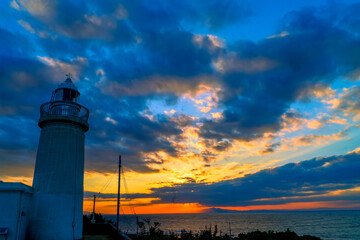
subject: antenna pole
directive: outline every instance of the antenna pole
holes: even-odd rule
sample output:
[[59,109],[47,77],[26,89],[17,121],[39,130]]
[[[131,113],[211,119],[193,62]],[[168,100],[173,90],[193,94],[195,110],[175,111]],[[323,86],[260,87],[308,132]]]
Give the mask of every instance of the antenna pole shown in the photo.
[[119,164],[118,181],[118,188],[117,205],[117,215],[116,228],[118,232],[119,230],[119,217],[120,201],[120,182],[121,166],[121,155],[119,155]]
[[95,223],[95,205],[96,195],[94,195],[93,207],[93,211],[91,223]]

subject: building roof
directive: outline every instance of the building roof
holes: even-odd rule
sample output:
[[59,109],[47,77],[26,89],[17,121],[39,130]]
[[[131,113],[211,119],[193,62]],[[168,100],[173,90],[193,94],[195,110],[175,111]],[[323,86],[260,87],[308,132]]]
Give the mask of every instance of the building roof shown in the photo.
[[6,182],[0,181],[0,191],[21,191],[31,193],[33,192],[33,188],[20,182]]

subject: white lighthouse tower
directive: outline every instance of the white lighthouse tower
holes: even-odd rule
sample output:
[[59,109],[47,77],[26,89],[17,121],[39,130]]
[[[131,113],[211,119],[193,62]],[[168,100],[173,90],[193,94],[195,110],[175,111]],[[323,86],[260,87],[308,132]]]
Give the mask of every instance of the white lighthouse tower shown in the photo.
[[88,119],[89,113],[88,109],[78,103],[80,94],[69,75],[65,81],[59,85],[52,94],[51,101],[43,104],[40,108],[40,118],[38,124],[41,129],[40,138],[37,153],[33,185],[34,191],[31,215],[31,224],[29,224],[28,232],[31,239],[41,240],[60,239],[66,240],[77,239],[82,239],[83,216],[83,187],[84,165],[84,149],[85,133],[88,129]]

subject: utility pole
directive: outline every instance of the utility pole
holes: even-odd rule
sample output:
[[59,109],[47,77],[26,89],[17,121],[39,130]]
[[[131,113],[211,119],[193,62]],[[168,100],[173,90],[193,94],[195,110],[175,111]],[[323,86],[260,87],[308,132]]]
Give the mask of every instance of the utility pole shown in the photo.
[[230,239],[232,237],[231,228],[231,223],[229,221],[229,229]]
[[137,215],[136,217],[137,228],[136,232],[137,240],[138,238],[138,232],[139,220]]
[[118,188],[117,205],[117,215],[116,228],[118,232],[119,230],[119,218],[120,202],[120,183],[121,167],[121,155],[119,155],[119,164],[118,181]]
[[94,224],[95,222],[95,205],[96,195],[94,195],[93,207],[93,211],[91,223]]

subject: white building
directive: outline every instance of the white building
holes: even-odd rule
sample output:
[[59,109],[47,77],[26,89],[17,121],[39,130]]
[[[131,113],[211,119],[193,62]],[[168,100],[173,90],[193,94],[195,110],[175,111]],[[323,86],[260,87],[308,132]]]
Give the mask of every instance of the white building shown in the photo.
[[31,206],[31,198],[33,194],[33,188],[24,184],[16,182],[17,183],[4,182],[0,181],[0,228],[6,228],[8,232],[8,235],[0,235],[0,240],[7,238],[7,240],[12,240],[25,239],[25,234],[28,221],[29,213]]

